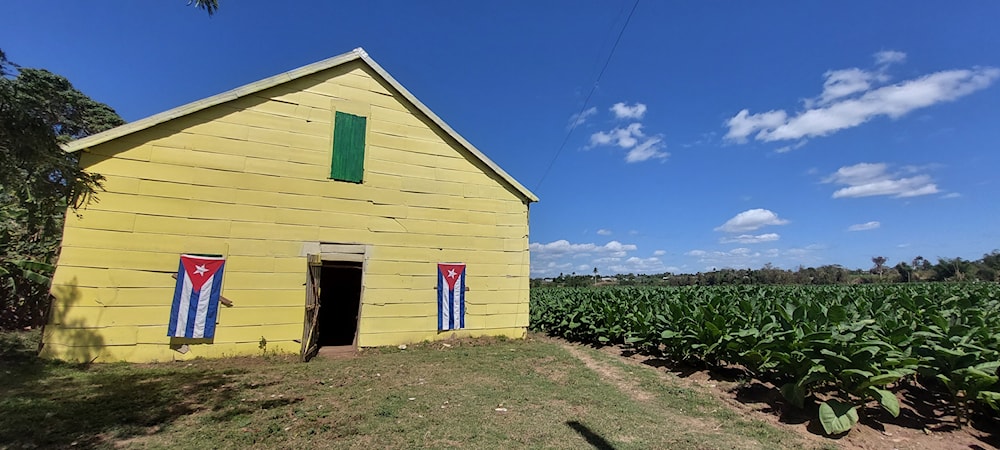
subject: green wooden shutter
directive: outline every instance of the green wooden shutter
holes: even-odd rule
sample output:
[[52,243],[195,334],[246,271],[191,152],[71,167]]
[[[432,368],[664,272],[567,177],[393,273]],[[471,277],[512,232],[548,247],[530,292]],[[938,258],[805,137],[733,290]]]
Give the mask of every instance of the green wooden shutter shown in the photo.
[[365,144],[366,118],[364,117],[340,112],[336,112],[335,116],[332,161],[330,178],[337,180],[361,183],[363,178],[363,169]]

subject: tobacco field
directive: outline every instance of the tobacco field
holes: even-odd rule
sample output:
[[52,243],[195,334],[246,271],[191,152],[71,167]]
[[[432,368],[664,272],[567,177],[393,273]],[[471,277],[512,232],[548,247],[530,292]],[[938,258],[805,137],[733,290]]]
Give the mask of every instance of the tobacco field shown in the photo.
[[580,342],[602,345],[623,344],[639,351],[712,368],[734,366],[743,368],[750,377],[775,384],[789,403],[800,409],[818,403],[818,417],[828,435],[848,432],[870,405],[897,417],[901,409],[897,394],[900,389],[924,389],[940,394],[943,408],[953,411],[960,428],[974,409],[996,412],[1000,402],[997,370],[1000,366],[1000,286],[995,283],[922,283],[914,284],[839,286],[769,286],[546,288],[531,290],[531,326],[534,330]]

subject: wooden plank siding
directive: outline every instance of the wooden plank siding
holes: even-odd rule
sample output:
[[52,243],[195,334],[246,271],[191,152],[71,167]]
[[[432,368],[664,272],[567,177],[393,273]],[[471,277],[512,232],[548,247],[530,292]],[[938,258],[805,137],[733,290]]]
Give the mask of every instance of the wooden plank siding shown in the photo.
[[[362,62],[356,60],[158,124],[89,148],[80,158],[83,169],[106,176],[105,191],[83,211],[67,214],[62,249],[51,289],[56,299],[42,354],[60,359],[110,361],[150,361],[262,353],[259,341],[266,338],[268,352],[298,352],[303,323],[306,273],[305,242],[361,243],[368,246],[358,345],[376,346],[460,336],[500,335],[523,338],[528,322],[528,206],[523,197],[395,91],[393,87]],[[236,306],[220,308],[216,336],[211,345],[192,345],[186,355],[170,349],[166,329],[180,253],[213,253],[227,256],[223,292]],[[333,117],[341,109],[368,111],[363,183],[358,184],[330,180]],[[438,262],[467,262],[467,330],[443,333],[436,332],[436,266]]]

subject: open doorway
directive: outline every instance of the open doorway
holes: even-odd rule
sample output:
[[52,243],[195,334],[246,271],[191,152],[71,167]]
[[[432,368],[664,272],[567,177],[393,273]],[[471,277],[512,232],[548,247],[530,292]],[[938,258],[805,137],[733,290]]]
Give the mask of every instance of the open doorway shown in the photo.
[[361,302],[363,262],[321,260],[310,263],[307,285],[307,300],[305,329],[302,356],[302,360],[307,360],[319,353],[349,353],[355,350]]
[[320,347],[331,346],[354,346],[357,329],[361,292],[361,282],[362,268],[361,263],[339,262],[325,262],[321,268],[320,287],[320,309],[317,329],[318,333],[317,342]]

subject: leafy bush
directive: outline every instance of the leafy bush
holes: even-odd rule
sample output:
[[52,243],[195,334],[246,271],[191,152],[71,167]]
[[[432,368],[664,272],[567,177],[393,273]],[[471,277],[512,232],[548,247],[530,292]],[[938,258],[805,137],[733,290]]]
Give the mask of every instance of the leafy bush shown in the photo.
[[564,288],[533,290],[531,300],[531,328],[582,342],[631,345],[641,350],[658,352],[675,359],[713,366],[740,365],[757,378],[775,383],[789,403],[801,409],[818,392],[833,398],[820,404],[819,417],[828,434],[847,432],[858,419],[858,408],[874,401],[893,416],[898,416],[900,405],[892,389],[902,381],[919,377],[922,385],[950,394],[960,427],[973,402],[996,409],[1000,401],[1000,386],[996,372],[1000,364],[1000,287],[994,283],[836,286],[733,286],[664,288],[617,287],[596,289]]

